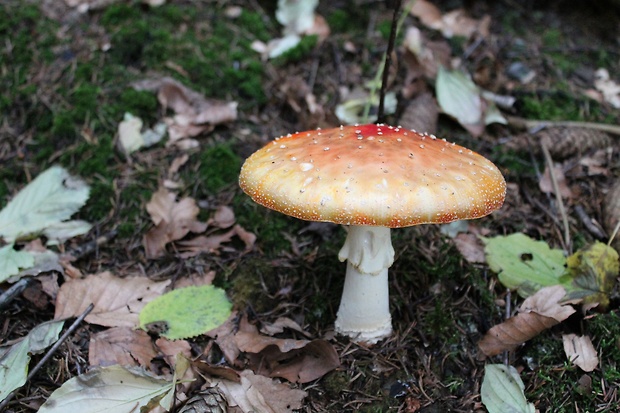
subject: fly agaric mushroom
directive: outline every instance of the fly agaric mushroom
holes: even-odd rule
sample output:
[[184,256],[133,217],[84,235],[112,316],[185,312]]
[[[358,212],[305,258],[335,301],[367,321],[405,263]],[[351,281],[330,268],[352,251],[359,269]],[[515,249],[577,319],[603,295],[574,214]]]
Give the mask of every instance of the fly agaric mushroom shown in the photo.
[[304,220],[332,222],[349,226],[345,243],[338,255],[341,261],[348,261],[342,297],[335,324],[336,331],[358,342],[375,343],[391,334],[392,326],[389,308],[388,269],[395,259],[389,229],[428,223],[448,223],[456,220],[482,217],[501,207],[505,198],[506,185],[502,174],[494,164],[477,153],[434,136],[391,126],[370,124],[296,133],[275,139],[246,159],[240,174],[240,187],[258,204]]

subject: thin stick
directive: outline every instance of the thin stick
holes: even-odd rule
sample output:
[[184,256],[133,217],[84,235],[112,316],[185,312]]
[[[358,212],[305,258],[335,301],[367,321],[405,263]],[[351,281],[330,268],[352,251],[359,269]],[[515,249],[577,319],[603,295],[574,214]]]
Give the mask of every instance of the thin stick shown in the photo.
[[564,231],[564,242],[567,254],[572,252],[570,236],[570,230],[567,215],[559,188],[558,182],[554,170],[553,161],[549,151],[545,144],[541,145],[545,158],[546,162],[548,166],[551,179],[553,187],[556,197],[558,208],[562,220]]
[[609,246],[610,246],[614,239],[620,229],[620,220],[616,225],[614,229],[612,234],[611,235],[607,244]]
[[20,294],[33,282],[33,278],[23,278],[14,284],[1,294],[0,295],[0,309],[2,309],[8,305],[12,300]]
[[391,28],[390,35],[385,57],[385,63],[383,69],[382,83],[381,85],[377,119],[377,123],[384,123],[385,119],[384,108],[384,103],[387,86],[389,75],[389,70],[391,62],[391,57],[393,52],[397,30],[397,17],[401,7],[401,0],[395,0],[394,9]]
[[616,125],[589,122],[569,121],[559,121],[537,120],[529,120],[517,117],[507,117],[509,124],[518,128],[526,129],[530,129],[546,127],[577,127],[598,130],[616,135],[620,135],[620,126]]
[[[91,303],[86,309],[73,323],[67,330],[59,339],[47,352],[44,356],[35,366],[30,372],[27,377],[27,380],[30,380],[38,371],[51,357],[56,351],[64,342],[74,331],[84,319],[93,309],[94,305]],[[18,389],[14,389],[0,404],[0,411],[7,406],[10,401],[16,393]]]

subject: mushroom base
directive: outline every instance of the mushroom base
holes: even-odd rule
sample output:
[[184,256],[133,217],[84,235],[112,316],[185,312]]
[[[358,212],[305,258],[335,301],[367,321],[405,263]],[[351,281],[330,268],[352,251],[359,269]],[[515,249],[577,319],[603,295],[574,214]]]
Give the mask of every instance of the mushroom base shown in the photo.
[[352,341],[372,344],[391,335],[392,327],[389,305],[388,270],[393,261],[394,255],[390,237],[390,229],[383,227],[350,226],[345,244],[339,254],[340,261],[347,260],[347,268],[342,297],[335,324],[335,329],[337,333],[351,337]]
[[353,341],[373,344],[391,335],[392,331],[391,315],[389,310],[388,273],[387,268],[377,274],[360,273],[352,264],[348,263],[343,293],[335,324],[335,332],[350,337]]

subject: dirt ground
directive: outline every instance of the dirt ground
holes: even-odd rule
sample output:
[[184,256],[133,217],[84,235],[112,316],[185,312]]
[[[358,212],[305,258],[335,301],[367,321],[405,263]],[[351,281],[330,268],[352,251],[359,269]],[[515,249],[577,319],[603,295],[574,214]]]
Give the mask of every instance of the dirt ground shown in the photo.
[[[111,271],[121,277],[138,274],[153,280],[180,280],[215,271],[215,284],[226,290],[237,312],[259,327],[286,316],[299,324],[307,335],[288,329],[275,337],[327,339],[339,356],[340,366],[314,381],[290,386],[307,391],[301,412],[486,412],[479,395],[485,364],[507,362],[517,368],[525,385],[525,396],[541,412],[620,412],[620,336],[618,287],[614,286],[606,310],[580,312],[510,352],[483,361],[477,342],[523,300],[507,291],[484,262],[473,262],[439,226],[429,225],[393,230],[396,259],[390,271],[390,306],[394,323],[394,336],[373,346],[354,343],[332,332],[346,267],[336,259],[345,234],[337,225],[302,222],[256,205],[237,187],[238,171],[244,159],[274,137],[291,132],[340,125],[335,107],[376,75],[388,41],[392,10],[385,2],[361,0],[320,1],[317,11],[332,29],[326,39],[303,44],[291,55],[264,61],[250,44],[278,37],[281,29],[274,17],[277,1],[169,1],[158,9],[136,1],[120,1],[81,13],[57,1],[8,0],[0,6],[0,114],[0,206],[48,166],[60,164],[92,186],[91,198],[77,216],[95,224],[90,234],[69,240],[60,250],[72,251],[113,230],[116,235],[70,264],[85,275]],[[489,35],[446,38],[409,15],[402,27],[417,26],[430,42],[445,44],[451,61],[458,58],[478,86],[497,95],[515,97],[515,103],[501,109],[509,124],[490,124],[476,138],[448,116],[431,111],[419,98],[434,100],[434,79],[416,73],[404,49],[402,33],[397,40],[388,90],[396,93],[398,103],[387,124],[427,125],[430,132],[483,154],[498,166],[509,184],[504,208],[471,224],[478,233],[488,237],[521,232],[570,253],[597,239],[606,243],[618,218],[619,134],[562,122],[618,125],[620,110],[593,91],[598,68],[607,68],[612,80],[620,82],[620,6],[611,1],[434,1],[443,14],[460,7],[477,20],[489,15]],[[153,93],[134,91],[131,84],[157,74],[171,76],[208,98],[239,102],[237,119],[217,125],[196,136],[198,147],[186,149],[161,143],[126,156],[119,150],[117,127],[126,111],[140,116],[149,128],[166,115]],[[162,181],[174,175],[177,195],[195,198],[205,222],[220,205],[232,207],[237,223],[257,236],[250,252],[238,238],[215,251],[185,258],[171,245],[155,260],[146,255],[142,238],[153,226],[145,206]],[[6,412],[35,412],[57,387],[88,369],[90,338],[105,328],[85,322],[17,393]],[[36,281],[0,311],[0,344],[11,343],[41,323],[54,318],[55,304]],[[588,374],[570,363],[563,352],[561,335],[569,332],[589,335],[599,355],[599,367]],[[568,239],[554,191],[540,190],[546,164],[541,142],[546,142],[564,180]],[[205,335],[189,339],[192,359],[212,362],[223,357],[218,345]],[[167,173],[172,160],[186,153],[189,160],[174,174]],[[523,121],[543,120],[557,122],[544,128]],[[186,391],[189,398],[198,394],[199,386]],[[32,367],[44,354],[33,355]],[[519,76],[534,74],[529,82]],[[11,285],[2,283],[0,294]]]

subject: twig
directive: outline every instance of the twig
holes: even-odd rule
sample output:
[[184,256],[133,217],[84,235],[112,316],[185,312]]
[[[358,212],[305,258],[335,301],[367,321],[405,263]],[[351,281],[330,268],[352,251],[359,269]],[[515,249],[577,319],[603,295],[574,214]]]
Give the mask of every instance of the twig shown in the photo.
[[548,127],[576,127],[597,130],[620,136],[620,125],[614,125],[590,122],[568,121],[559,121],[537,120],[529,120],[517,117],[508,116],[507,119],[510,125],[522,129],[532,129]]
[[[38,371],[51,357],[56,351],[64,342],[74,331],[84,319],[93,309],[94,305],[91,303],[86,309],[72,324],[51,348],[47,352],[44,356],[31,370],[27,377],[27,380],[30,380]],[[14,389],[0,404],[0,411],[7,406],[10,401],[16,393],[18,389]]]
[[553,162],[552,158],[546,145],[542,144],[541,146],[542,148],[550,175],[557,202],[558,210],[562,219],[563,226],[564,230],[564,241],[565,249],[567,253],[572,253],[570,234],[570,230],[569,226],[568,219],[562,198],[559,188],[557,178],[555,174]]
[[611,235],[607,244],[609,246],[610,246],[617,234],[620,229],[620,220],[616,225]]
[[21,279],[5,291],[0,295],[0,309],[2,309],[8,305],[11,301],[25,290],[32,282],[33,278],[27,277]]
[[391,58],[394,48],[395,40],[398,29],[398,21],[397,17],[401,7],[401,0],[395,0],[392,22],[388,44],[385,56],[385,63],[383,68],[383,72],[377,117],[377,122],[382,124],[385,120],[384,107],[384,103],[387,86],[389,75],[389,70],[391,62]]

